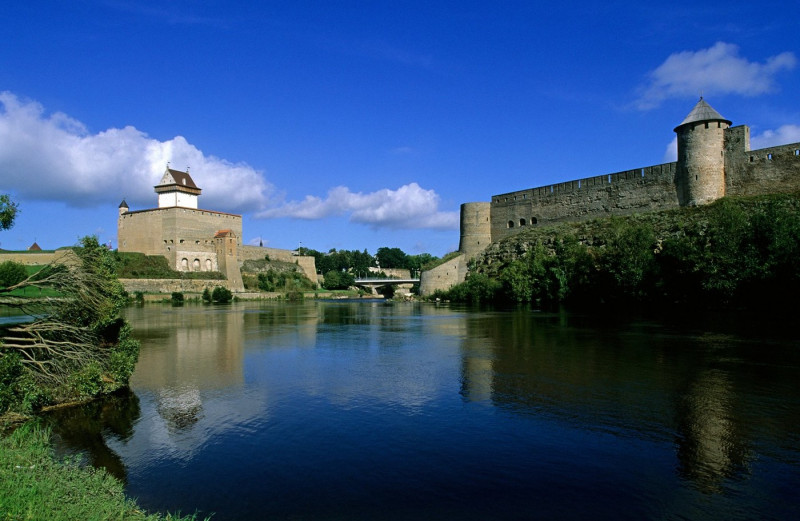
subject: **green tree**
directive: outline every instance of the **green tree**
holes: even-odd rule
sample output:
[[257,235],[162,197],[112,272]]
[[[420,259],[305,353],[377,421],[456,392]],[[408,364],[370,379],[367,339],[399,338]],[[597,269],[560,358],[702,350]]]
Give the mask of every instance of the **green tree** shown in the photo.
[[347,289],[355,283],[355,279],[352,274],[341,271],[331,270],[324,275],[323,288],[330,290],[343,289]]
[[19,212],[18,205],[11,200],[9,194],[0,194],[0,230],[6,230],[12,227],[17,214]]
[[11,261],[7,261],[0,263],[0,287],[7,288],[15,285],[25,280],[28,276],[25,266],[19,263]]
[[375,257],[381,268],[408,268],[408,255],[399,248],[380,247],[377,251]]
[[[35,303],[33,309],[29,300],[9,295],[9,289],[0,290],[0,303],[16,307],[34,318],[31,322],[13,326],[5,331],[0,354],[8,374],[0,376],[7,393],[16,397],[15,408],[34,409],[49,400],[59,401],[85,398],[112,391],[127,385],[138,357],[139,343],[130,337],[130,327],[120,316],[121,309],[128,297],[115,275],[114,258],[109,250],[99,244],[96,237],[84,237],[76,251],[79,261],[78,265],[50,264],[15,287],[47,288],[58,293],[60,298]],[[10,379],[9,372],[17,375]]]

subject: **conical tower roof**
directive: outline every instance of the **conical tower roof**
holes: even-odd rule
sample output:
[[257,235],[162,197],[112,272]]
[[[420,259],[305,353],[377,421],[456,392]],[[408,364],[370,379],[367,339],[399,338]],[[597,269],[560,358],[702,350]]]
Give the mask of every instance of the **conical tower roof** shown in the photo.
[[677,131],[677,129],[685,125],[698,122],[711,121],[718,121],[725,122],[730,126],[732,122],[722,116],[701,97],[698,102],[692,110],[680,124],[673,130]]

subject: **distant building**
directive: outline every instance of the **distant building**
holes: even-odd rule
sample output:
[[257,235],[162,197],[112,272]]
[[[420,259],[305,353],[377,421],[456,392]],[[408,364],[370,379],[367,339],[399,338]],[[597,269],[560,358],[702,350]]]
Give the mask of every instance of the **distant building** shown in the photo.
[[166,257],[171,267],[179,271],[219,271],[225,275],[231,290],[240,291],[244,289],[240,269],[241,264],[248,259],[263,259],[266,255],[275,260],[291,259],[313,282],[317,282],[314,257],[294,257],[289,250],[268,249],[242,245],[242,215],[202,209],[198,208],[198,198],[202,192],[188,173],[167,168],[159,183],[154,188],[158,196],[158,208],[132,211],[124,199],[119,206],[118,229],[118,248],[120,252],[135,252]]
[[38,242],[34,242],[29,248],[28,246],[28,251],[42,251],[42,248],[36,243]]
[[442,265],[421,274],[420,293],[426,295],[438,289],[446,289],[465,280],[467,261],[494,243],[528,228],[561,222],[583,220],[612,215],[626,215],[650,211],[707,204],[727,195],[747,195],[800,192],[800,142],[757,150],[750,150],[750,129],[744,125],[731,127],[731,121],[723,117],[701,97],[689,114],[674,130],[677,134],[678,158],[676,162],[667,163],[491,196],[490,202],[470,202],[461,205],[459,256]]

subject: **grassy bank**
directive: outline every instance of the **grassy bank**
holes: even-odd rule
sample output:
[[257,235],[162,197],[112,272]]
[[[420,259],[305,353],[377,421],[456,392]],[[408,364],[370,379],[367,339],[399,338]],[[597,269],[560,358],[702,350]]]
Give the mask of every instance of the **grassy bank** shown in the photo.
[[43,520],[53,521],[96,520],[194,520],[195,516],[183,517],[170,515],[146,514],[130,499],[125,497],[122,484],[103,470],[79,466],[75,461],[57,461],[54,457],[50,443],[49,432],[30,422],[6,436],[0,436],[0,521]]

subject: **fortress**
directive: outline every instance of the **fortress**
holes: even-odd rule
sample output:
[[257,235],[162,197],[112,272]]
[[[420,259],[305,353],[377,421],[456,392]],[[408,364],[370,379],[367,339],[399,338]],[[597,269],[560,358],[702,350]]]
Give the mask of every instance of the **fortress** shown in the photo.
[[459,256],[421,275],[420,295],[428,295],[438,289],[446,289],[465,280],[468,261],[494,243],[530,227],[564,222],[706,204],[728,195],[751,195],[800,191],[800,142],[757,150],[750,150],[750,129],[745,125],[731,127],[732,122],[723,117],[701,97],[690,113],[674,130],[677,135],[678,161],[491,196],[491,202],[474,202],[461,204]]
[[288,250],[243,245],[241,241],[242,235],[242,215],[198,209],[198,197],[202,193],[188,173],[167,168],[155,190],[158,195],[158,208],[132,211],[124,200],[119,206],[118,229],[118,248],[120,252],[135,252],[166,257],[170,266],[177,271],[220,271],[226,276],[228,288],[234,291],[244,291],[240,267],[246,259],[261,260],[268,255],[270,259],[294,263],[312,282],[317,283],[316,269],[314,257],[296,255]]

